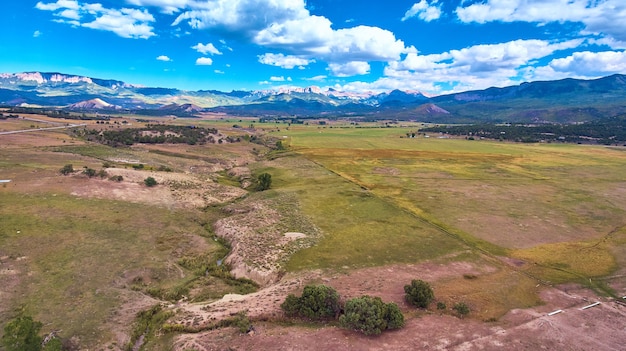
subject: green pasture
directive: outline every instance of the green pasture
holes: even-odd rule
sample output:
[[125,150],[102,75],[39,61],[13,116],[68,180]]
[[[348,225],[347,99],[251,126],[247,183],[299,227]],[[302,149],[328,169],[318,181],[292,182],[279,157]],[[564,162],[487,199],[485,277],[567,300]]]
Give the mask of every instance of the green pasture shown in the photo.
[[[300,126],[281,133],[285,135],[291,148],[338,177],[329,188],[321,187],[311,195],[306,194],[302,203],[315,218],[334,218],[328,226],[329,237],[322,240],[318,246],[293,256],[294,263],[308,255],[319,258],[316,263],[324,262],[324,257],[341,257],[346,252],[364,250],[372,240],[365,232],[389,233],[389,229],[407,233],[404,220],[397,217],[412,216],[422,221],[414,232],[423,234],[436,229],[434,238],[441,238],[444,232],[463,244],[495,256],[512,256],[524,259],[530,265],[541,264],[543,268],[528,270],[539,278],[550,282],[581,281],[585,278],[605,276],[618,269],[613,254],[616,244],[607,243],[594,248],[593,252],[580,249],[589,243],[626,224],[625,182],[623,174],[626,169],[626,153],[620,149],[595,146],[556,144],[519,144],[482,140],[426,138],[406,138],[407,128],[319,128],[315,126]],[[433,256],[418,250],[414,258],[430,258],[447,251],[435,245],[428,245]],[[383,251],[407,239],[403,236],[393,237],[386,243],[379,243],[374,247]],[[370,222],[383,221],[389,219],[385,229],[374,229]],[[355,255],[351,263],[370,262],[367,255]],[[357,218],[356,222],[365,223],[352,231],[348,217]],[[328,202],[311,200],[319,194],[329,198]],[[343,191],[335,182],[345,187],[353,187],[353,193]],[[414,243],[405,245],[411,248],[422,239],[418,233]],[[351,215],[341,216],[347,207],[351,209]]]

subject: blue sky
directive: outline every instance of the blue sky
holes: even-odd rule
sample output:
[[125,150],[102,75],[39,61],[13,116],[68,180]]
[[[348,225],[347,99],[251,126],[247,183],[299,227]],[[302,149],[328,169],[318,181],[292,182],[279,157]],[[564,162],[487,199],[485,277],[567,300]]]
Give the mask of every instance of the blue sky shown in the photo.
[[117,79],[133,84],[194,90],[246,90],[269,89],[285,86],[318,86],[358,92],[400,89],[436,94],[518,84],[525,81],[577,78],[590,79],[626,71],[626,0],[390,0],[386,1],[346,0],[51,0],[35,1],[21,0],[3,2],[3,19],[0,23],[0,73],[14,73],[28,71],[58,72],[107,79]]

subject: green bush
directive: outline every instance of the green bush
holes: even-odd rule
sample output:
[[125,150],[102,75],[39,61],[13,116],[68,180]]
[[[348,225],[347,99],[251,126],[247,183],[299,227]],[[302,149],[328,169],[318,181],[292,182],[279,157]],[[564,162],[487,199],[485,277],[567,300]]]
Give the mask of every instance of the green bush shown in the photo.
[[144,179],[144,184],[149,187],[152,187],[157,185],[158,184],[156,180],[152,177],[146,177],[148,178]]
[[74,172],[73,165],[71,164],[66,164],[66,165],[62,167],[59,171],[62,175],[68,175]]
[[440,310],[445,310],[447,307],[445,303],[440,301],[438,302],[437,303],[437,309]]
[[426,308],[434,298],[434,294],[432,289],[428,283],[421,280],[412,280],[410,285],[404,285],[405,296],[405,300],[409,303],[420,308]]
[[341,316],[339,320],[342,327],[364,333],[366,335],[377,335],[388,329],[398,329],[404,326],[404,317],[396,304],[392,303],[385,304],[379,297],[362,296],[362,297],[352,299],[346,302],[345,310],[345,314]]
[[82,173],[86,175],[90,178],[96,176],[96,170],[91,168],[85,167]]
[[4,334],[0,340],[0,344],[3,345],[6,351],[37,351],[41,350],[42,339],[38,334],[42,327],[42,323],[35,321],[29,316],[18,316],[7,323],[4,328]]
[[296,296],[293,294],[289,294],[286,298],[284,302],[280,306],[284,313],[288,316],[294,317],[299,316],[300,304],[300,298]]
[[262,191],[269,189],[271,186],[272,181],[271,176],[269,173],[263,173],[258,176],[257,181],[257,190]]
[[461,318],[462,318],[468,314],[469,314],[470,310],[466,303],[462,302],[459,302],[454,304],[453,308]]
[[387,330],[399,329],[404,326],[404,317],[398,306],[394,303],[386,303],[385,306],[385,312],[383,318],[387,321]]
[[331,287],[323,285],[306,285],[300,298],[291,293],[286,299],[281,306],[286,315],[296,317],[306,318],[314,320],[330,319],[335,318],[339,313],[341,309],[341,305],[339,299],[339,294]]

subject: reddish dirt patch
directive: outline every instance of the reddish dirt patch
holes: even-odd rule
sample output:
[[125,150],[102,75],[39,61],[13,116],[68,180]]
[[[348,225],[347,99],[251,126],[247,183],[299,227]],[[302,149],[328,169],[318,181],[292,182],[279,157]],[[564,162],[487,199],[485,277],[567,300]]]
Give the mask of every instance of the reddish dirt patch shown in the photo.
[[[242,334],[233,329],[216,330],[198,334],[177,337],[175,349],[182,350],[193,348],[197,350],[391,350],[532,350],[540,349],[557,350],[620,350],[626,342],[626,336],[623,332],[623,322],[626,318],[626,308],[611,302],[605,302],[598,306],[582,311],[581,307],[587,305],[590,294],[583,290],[566,293],[549,287],[542,294],[546,302],[544,306],[523,310],[513,310],[499,322],[487,323],[469,319],[461,319],[447,315],[428,314],[408,319],[405,327],[397,331],[387,332],[375,337],[368,337],[332,326],[313,328],[297,327],[285,327],[266,322],[259,322],[254,325],[254,332],[248,335]],[[549,317],[547,312],[562,308],[562,313]]]
[[[540,292],[544,304],[533,308],[512,310],[496,322],[483,322],[471,318],[463,319],[432,311],[418,312],[404,302],[402,288],[407,281],[418,278],[434,282],[468,274],[473,275],[490,274],[495,268],[466,262],[443,264],[427,262],[422,264],[368,268],[329,276],[321,272],[310,272],[299,277],[286,277],[279,283],[253,294],[244,296],[232,296],[208,305],[178,305],[187,312],[178,321],[190,326],[201,327],[244,310],[254,323],[254,332],[247,335],[230,328],[177,336],[174,350],[196,349],[200,351],[215,350],[395,350],[518,350],[541,349],[578,350],[619,350],[626,341],[626,336],[623,332],[623,323],[626,319],[626,307],[604,299],[601,305],[582,311],[582,307],[599,300],[593,293],[574,285],[566,285],[555,288],[545,288]],[[308,327],[294,326],[284,327],[268,321],[281,318],[280,305],[288,293],[299,293],[304,285],[313,282],[334,286],[344,299],[367,294],[379,296],[385,301],[398,303],[407,318],[406,326],[401,330],[384,333],[376,337],[368,337],[333,326]],[[565,311],[552,317],[546,314],[559,309]]]

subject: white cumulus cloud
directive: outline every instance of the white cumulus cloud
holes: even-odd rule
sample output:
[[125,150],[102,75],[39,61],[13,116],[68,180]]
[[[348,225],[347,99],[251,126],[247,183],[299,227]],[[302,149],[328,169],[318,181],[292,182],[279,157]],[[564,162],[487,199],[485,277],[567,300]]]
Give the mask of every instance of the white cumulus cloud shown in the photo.
[[160,61],[169,62],[173,61],[167,56],[165,55],[161,55],[156,58],[156,59]]
[[71,0],[59,0],[55,3],[47,3],[38,2],[35,7],[40,10],[53,11],[55,16],[61,18],[54,21],[64,23],[78,27],[83,27],[100,30],[109,31],[125,38],[138,38],[145,39],[155,36],[154,29],[151,24],[157,20],[145,9],[135,9],[129,8],[113,9],[105,8],[100,3],[86,4]]
[[437,94],[518,84],[522,81],[527,81],[534,77],[545,77],[548,73],[546,69],[542,70],[531,69],[539,60],[547,58],[557,52],[577,47],[581,44],[583,40],[570,40],[559,42],[554,42],[539,40],[515,40],[506,43],[477,45],[436,54],[422,55],[415,52],[407,54],[404,59],[391,62],[385,67],[384,76],[373,82],[356,82],[350,83],[344,88],[348,89],[381,91],[394,89],[413,90],[419,90],[433,94]]
[[300,67],[305,66],[311,63],[315,62],[315,60],[300,57],[289,55],[267,53],[259,56],[259,62],[264,64],[269,65],[280,67],[287,69],[292,69],[295,67]]
[[81,7],[80,6],[76,0],[59,0],[55,3],[50,3],[46,4],[42,2],[38,2],[35,7],[36,8],[42,10],[55,11],[59,9],[70,9],[77,10]]
[[212,43],[209,43],[205,44],[199,43],[198,44],[192,47],[194,49],[200,53],[205,54],[218,55],[222,55],[222,51],[221,53]]
[[475,3],[465,6],[461,5],[456,10],[457,17],[463,22],[485,23],[494,21],[509,22],[521,21],[542,24],[553,22],[578,22],[584,24],[586,32],[590,33],[607,35],[621,41],[626,41],[626,2],[622,0],[508,0],[488,0],[484,2]]
[[292,81],[292,78],[290,77],[285,78],[284,76],[272,76],[271,78],[270,76],[270,81],[275,82],[281,82],[288,81]]
[[416,16],[422,20],[428,22],[439,19],[441,17],[442,11],[440,6],[436,6],[439,0],[435,0],[430,3],[426,0],[421,0],[420,2],[416,3],[406,12],[404,16],[401,20],[404,21]]
[[346,77],[358,75],[364,75],[370,73],[370,66],[368,62],[358,61],[354,61],[342,64],[338,63],[330,63],[328,68],[334,76],[341,77]]
[[[360,26],[336,29],[332,28],[332,23],[328,18],[311,14],[307,8],[304,0],[211,0],[203,2],[191,1],[178,5],[180,13],[171,25],[176,26],[186,24],[195,29],[209,29],[217,33],[221,31],[263,47],[284,51],[282,60],[265,54],[260,57],[260,62],[285,68],[303,67],[315,60],[319,60],[341,66],[348,62],[360,61],[364,62],[398,60],[402,54],[413,50],[405,47],[404,42],[396,38],[392,32],[381,28],[369,26]],[[147,5],[166,4],[165,0],[133,0],[137,3]],[[360,69],[351,71],[362,72],[365,65],[360,64]],[[291,63],[296,57],[301,63]],[[351,70],[341,70],[347,72]]]
[[189,4],[194,2],[189,0],[126,0],[126,2],[133,5],[145,7],[149,6],[158,7],[160,8],[162,13],[169,14],[177,13],[182,9],[186,8]]
[[211,65],[213,64],[213,60],[211,58],[205,57],[201,57],[196,60],[196,65]]
[[614,51],[594,52],[585,51],[583,52],[576,52],[567,57],[552,60],[549,65],[554,71],[572,73],[581,76],[594,77],[617,73],[622,73],[626,72],[626,52],[623,51],[619,52]]

